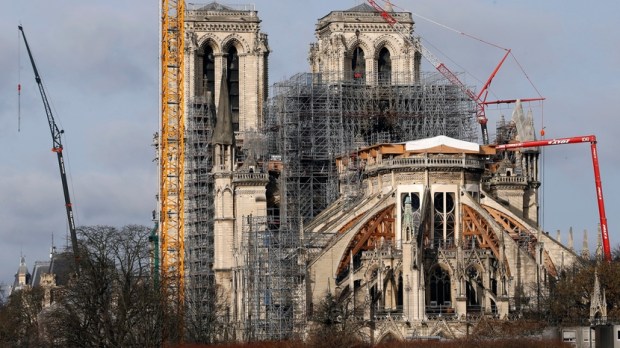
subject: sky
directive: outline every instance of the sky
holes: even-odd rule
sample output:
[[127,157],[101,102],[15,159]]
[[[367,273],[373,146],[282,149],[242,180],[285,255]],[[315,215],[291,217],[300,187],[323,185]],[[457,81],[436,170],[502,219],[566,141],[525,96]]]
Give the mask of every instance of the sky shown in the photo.
[[[23,42],[18,35],[17,25],[22,23],[59,127],[65,130],[63,141],[77,226],[102,224],[120,227],[131,223],[152,226],[151,211],[156,209],[157,169],[152,139],[158,127],[158,88],[159,2],[142,0],[120,1],[27,0],[7,2],[0,14],[0,222],[0,284],[12,284],[22,254],[31,270],[35,260],[48,260],[52,237],[59,249],[67,245],[67,224],[58,165],[42,103]],[[616,103],[620,90],[620,30],[617,24],[620,2],[607,0],[590,3],[581,1],[421,0],[394,0],[395,8],[415,13],[416,35],[421,37],[423,44],[455,72],[464,72],[464,82],[479,89],[500,60],[505,51],[481,41],[512,49],[512,55],[504,64],[491,85],[491,99],[546,97],[545,103],[524,104],[525,110],[532,110],[537,130],[545,126],[546,138],[597,135],[600,167],[612,248],[620,244],[619,194],[620,182],[612,177],[620,168],[620,122]],[[575,233],[575,247],[581,249],[584,228],[589,231],[590,249],[595,250],[598,213],[589,144],[580,144],[544,148],[542,166],[543,175],[541,219],[544,229],[553,235],[561,229],[564,243],[571,226]],[[335,10],[345,10],[359,4],[360,0],[254,0],[263,32],[268,33],[271,52],[269,57],[270,85],[299,72],[308,72],[307,55],[317,20]],[[488,111],[491,140],[500,115],[510,118],[510,108]],[[21,97],[17,96],[17,84],[22,86]],[[422,69],[434,70],[427,62]]]

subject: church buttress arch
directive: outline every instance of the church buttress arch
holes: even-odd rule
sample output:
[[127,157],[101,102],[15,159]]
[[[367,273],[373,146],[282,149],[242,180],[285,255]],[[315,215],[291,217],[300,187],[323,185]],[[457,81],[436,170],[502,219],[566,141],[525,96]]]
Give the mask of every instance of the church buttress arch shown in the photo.
[[[503,227],[517,244],[522,248],[528,251],[531,256],[535,257],[535,246],[538,241],[535,233],[534,233],[527,228],[516,219],[489,206],[483,205],[482,207],[492,216],[495,221]],[[549,254],[546,250],[543,253],[543,262],[546,270],[549,274],[554,277],[558,275],[558,271]]]
[[394,220],[395,222],[394,212],[395,204],[391,204],[369,219],[351,240],[342,257],[336,272],[337,278],[343,277],[352,270],[348,270],[351,259],[351,255],[355,256],[363,251],[371,250],[376,247],[380,247],[379,243],[390,243],[394,242],[395,235],[394,230]]

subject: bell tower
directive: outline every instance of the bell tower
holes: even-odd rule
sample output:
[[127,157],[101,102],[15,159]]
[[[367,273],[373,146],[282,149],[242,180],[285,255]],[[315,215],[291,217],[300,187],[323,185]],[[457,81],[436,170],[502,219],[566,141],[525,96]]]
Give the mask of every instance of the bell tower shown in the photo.
[[260,19],[253,5],[241,5],[227,6],[214,2],[206,5],[188,5],[185,23],[188,44],[186,57],[188,98],[195,98],[215,101],[220,99],[221,90],[217,82],[221,80],[221,74],[226,70],[227,97],[230,104],[233,130],[238,146],[243,146],[244,133],[259,130],[263,122],[263,107],[267,98],[268,80],[267,62],[269,51],[267,35],[260,31]]
[[194,303],[205,303],[205,313],[214,309],[212,295],[217,288],[224,294],[218,315],[237,329],[244,315],[243,291],[240,287],[241,272],[245,264],[242,247],[244,235],[243,222],[253,217],[266,219],[266,187],[269,177],[264,168],[266,162],[260,144],[256,144],[257,135],[264,125],[263,111],[267,97],[268,85],[267,61],[269,50],[266,34],[260,31],[260,21],[253,5],[223,5],[217,2],[206,4],[188,4],[185,16],[186,48],[185,74],[187,112],[186,117],[187,128],[185,153],[187,166],[186,175],[187,218],[185,222],[189,231],[186,246],[190,293],[195,297]]
[[[358,83],[374,85],[379,84],[406,83],[410,84],[419,81],[421,54],[415,47],[405,40],[395,31],[389,25],[374,8],[365,3],[344,11],[333,11],[318,21],[315,32],[317,40],[310,48],[309,57],[312,72],[321,74],[323,80],[332,82],[341,81],[353,81]],[[413,34],[414,24],[411,13],[401,12],[392,12],[393,16]]]

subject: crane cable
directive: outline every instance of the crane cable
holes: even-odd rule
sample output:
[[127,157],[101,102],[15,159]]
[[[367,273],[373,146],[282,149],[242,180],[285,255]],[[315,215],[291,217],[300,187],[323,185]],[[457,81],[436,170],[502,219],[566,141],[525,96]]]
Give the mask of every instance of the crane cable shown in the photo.
[[[393,4],[391,1],[381,0],[382,1],[389,4],[393,7],[397,8],[403,12],[410,12],[414,16],[441,27],[445,29],[467,37],[493,47],[506,51],[510,51],[510,55],[526,78],[531,86],[535,90],[539,97],[543,97],[539,91],[530,78],[523,67],[517,59],[515,55],[509,49],[488,41],[467,33],[438,22],[422,15],[403,9],[403,8]],[[435,50],[438,48],[433,46]],[[474,77],[476,80],[480,81],[480,80]]]
[[20,132],[21,124],[21,57],[20,59],[21,44],[20,33],[18,29],[17,34],[18,47],[17,54],[18,81],[17,90],[18,104],[17,108],[18,108],[17,112],[18,120],[17,119],[18,125],[18,132]]
[[410,12],[411,14],[424,20],[459,34],[481,42],[505,51],[508,51],[509,49],[490,42],[472,35],[456,29],[444,24],[438,22],[422,15],[403,9],[403,8],[393,4],[389,1],[381,0],[382,1],[390,3],[392,7],[396,7],[403,12]]
[[[509,51],[508,49],[498,45],[469,34],[446,25],[416,13],[404,9],[392,3],[388,0],[380,0],[398,9],[402,12],[409,12],[413,15],[426,21],[448,30],[488,45],[505,51]],[[542,95],[514,54],[510,50],[510,55],[517,65],[529,83],[538,95],[540,98]],[[541,208],[540,215],[540,226],[544,231],[544,226],[545,212],[544,205],[545,191],[543,186],[541,190],[541,200],[540,204]],[[541,126],[540,136],[544,139],[545,135],[544,112],[544,103],[540,102],[541,114]],[[541,150],[541,165],[539,174],[544,183],[545,169],[545,162],[544,149]],[[477,80],[481,82],[479,79],[472,75]],[[459,64],[454,62],[457,66],[461,66]],[[437,48],[431,44],[436,50]],[[462,66],[461,69],[466,70]],[[444,54],[447,58],[447,54],[441,53]],[[452,62],[453,60],[448,57]]]

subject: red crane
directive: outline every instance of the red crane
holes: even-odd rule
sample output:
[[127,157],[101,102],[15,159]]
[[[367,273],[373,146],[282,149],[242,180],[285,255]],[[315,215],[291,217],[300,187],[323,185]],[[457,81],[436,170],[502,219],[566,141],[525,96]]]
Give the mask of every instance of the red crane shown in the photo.
[[512,150],[520,148],[537,147],[582,143],[590,142],[591,146],[591,151],[595,183],[601,230],[603,246],[604,257],[607,262],[611,262],[611,253],[608,232],[608,228],[605,210],[602,186],[600,175],[597,147],[596,148],[597,141],[595,135],[590,135],[586,136],[581,136],[565,138],[559,138],[547,140],[539,140],[498,145],[494,148],[499,151]]
[[[381,14],[382,18],[407,42],[418,49],[424,58],[428,60],[439,72],[453,84],[460,88],[476,105],[476,121],[480,124],[482,134],[483,144],[489,144],[489,140],[487,126],[487,119],[485,109],[486,105],[515,103],[518,99],[490,101],[486,101],[489,91],[489,86],[506,59],[512,50],[503,48],[506,52],[487,80],[478,94],[471,90],[442,62],[430,51],[423,46],[420,41],[411,36],[407,27],[403,25],[387,11],[380,6],[373,0],[366,0],[370,5]],[[538,98],[520,99],[522,102],[541,101],[546,98]]]
[[76,263],[76,271],[80,272],[78,262],[79,260],[78,245],[72,205],[70,198],[63,154],[63,147],[61,137],[65,130],[60,130],[55,122],[50,104],[49,104],[44,87],[29,46],[22,26],[20,24],[18,28],[22,35],[32,66],[37,84],[41,95],[45,110],[52,137],[53,143],[52,151],[56,153],[57,155],[65,202],[66,211],[69,227],[69,229],[73,252]]

